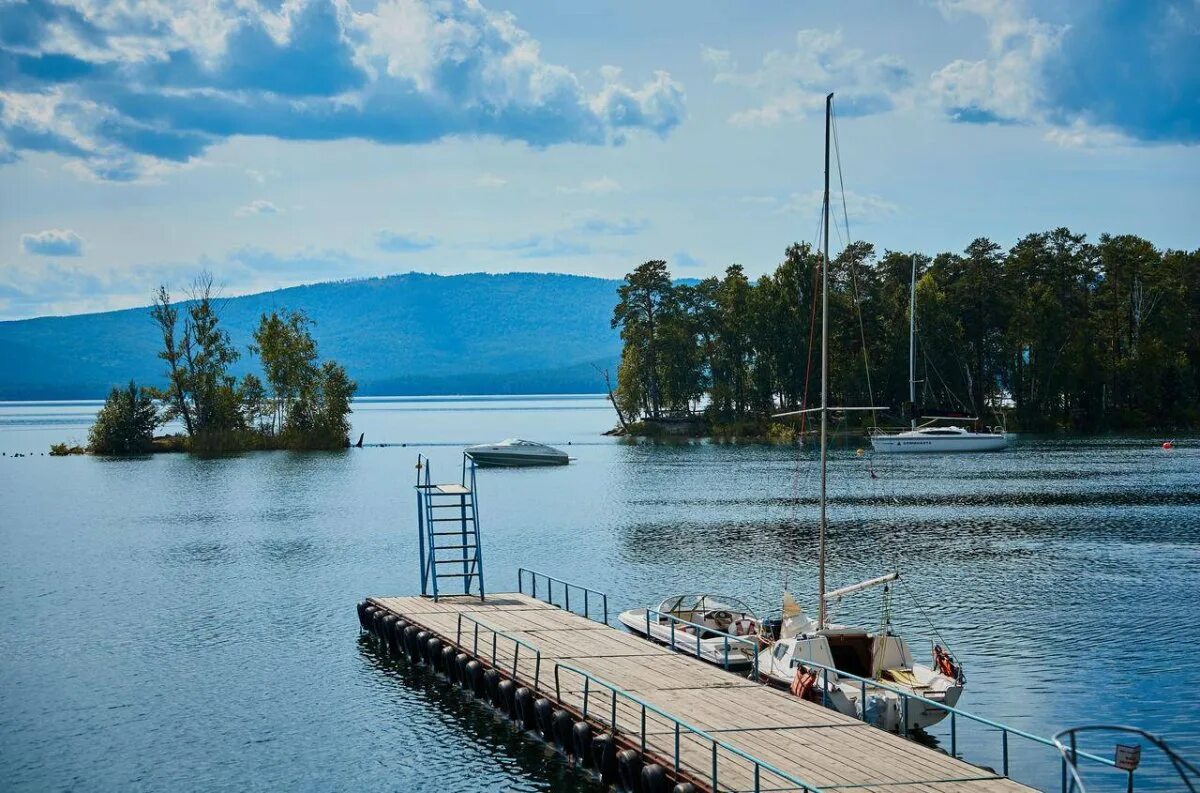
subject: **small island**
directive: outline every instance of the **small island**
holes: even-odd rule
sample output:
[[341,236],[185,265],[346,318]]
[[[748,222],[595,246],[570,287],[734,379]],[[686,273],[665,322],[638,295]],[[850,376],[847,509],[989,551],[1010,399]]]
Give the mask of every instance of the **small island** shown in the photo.
[[[165,363],[165,387],[140,386],[134,381],[111,390],[90,431],[88,448],[55,443],[49,452],[55,456],[90,453],[98,455],[137,455],[164,451],[209,454],[268,449],[317,450],[340,449],[349,445],[349,416],[356,385],[337,361],[320,361],[318,346],[311,333],[312,321],[304,312],[279,308],[262,314],[246,352],[260,360],[263,378],[249,372],[239,380],[228,371],[242,354],[220,323],[219,301],[211,274],[203,273],[193,281],[184,304],[175,304],[166,286],[157,288],[149,315],[161,337],[160,359]],[[156,430],[177,421],[184,432],[155,437]]]

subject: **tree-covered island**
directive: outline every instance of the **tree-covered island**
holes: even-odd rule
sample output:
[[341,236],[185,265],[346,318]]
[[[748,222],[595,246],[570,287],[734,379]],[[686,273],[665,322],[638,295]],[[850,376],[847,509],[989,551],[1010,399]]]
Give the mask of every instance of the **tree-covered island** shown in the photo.
[[[97,454],[139,454],[157,451],[188,451],[207,454],[258,449],[338,449],[348,445],[349,415],[356,386],[339,363],[320,360],[317,345],[310,332],[313,323],[303,312],[278,309],[262,314],[247,352],[260,360],[263,378],[249,372],[239,380],[228,371],[242,354],[221,325],[212,277],[205,273],[195,281],[184,304],[174,303],[166,286],[158,287],[149,315],[162,340],[158,356],[165,364],[165,387],[139,387],[135,382],[112,390],[90,431],[88,451]],[[181,425],[184,433],[155,438],[154,430],[173,421]],[[63,454],[73,452],[61,443],[52,448],[52,453]]]
[[[1096,431],[1200,427],[1200,251],[1159,250],[1140,237],[1102,235],[1096,243],[1062,228],[1024,237],[1007,251],[988,239],[976,239],[960,254],[917,255],[917,404],[957,409],[995,425],[1001,412],[1009,429]],[[700,282],[674,282],[664,261],[647,261],[625,277],[611,321],[624,341],[614,401],[635,432],[654,432],[685,416],[704,434],[792,437],[797,427],[771,421],[771,413],[817,405],[819,399],[820,301],[820,253],[804,243],[790,246],[775,271],[751,282],[739,264]],[[830,404],[891,406],[878,423],[905,424],[909,410],[909,307],[912,254],[888,251],[879,257],[870,243],[854,242],[829,263]],[[869,427],[869,412],[847,420]]]

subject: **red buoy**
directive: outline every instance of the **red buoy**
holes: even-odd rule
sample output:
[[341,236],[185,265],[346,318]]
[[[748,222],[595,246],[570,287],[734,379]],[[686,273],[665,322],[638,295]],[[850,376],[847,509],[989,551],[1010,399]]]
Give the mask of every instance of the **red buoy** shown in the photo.
[[1169,450],[1173,449],[1173,441],[1167,441],[1162,444],[1162,448],[1165,450]]

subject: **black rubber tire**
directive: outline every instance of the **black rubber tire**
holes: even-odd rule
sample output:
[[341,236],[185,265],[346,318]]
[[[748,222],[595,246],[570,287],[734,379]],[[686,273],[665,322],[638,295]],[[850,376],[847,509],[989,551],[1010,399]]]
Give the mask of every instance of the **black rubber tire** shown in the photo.
[[514,691],[513,712],[513,718],[520,723],[523,730],[531,730],[536,726],[536,720],[533,707],[534,697],[534,692],[527,687],[521,686]]
[[389,615],[386,611],[379,610],[374,613],[372,624],[372,631],[376,638],[381,641],[385,641],[384,624],[384,619]]
[[456,668],[455,659],[458,651],[452,646],[448,645],[442,648],[439,668],[448,678],[453,679]]
[[586,768],[592,767],[592,728],[586,721],[577,721],[572,726],[572,756]]
[[666,770],[663,766],[653,763],[642,766],[640,777],[640,793],[668,793],[669,782]]
[[672,789],[672,793],[696,793],[696,788],[692,783],[686,782],[679,782]]
[[403,630],[403,640],[402,644],[404,652],[412,661],[415,661],[414,654],[414,649],[416,645],[416,636],[420,630],[417,626],[411,624]]
[[482,666],[479,661],[472,659],[465,664],[464,671],[464,683],[463,687],[472,692],[477,694],[481,682],[482,672]]
[[404,654],[404,630],[408,627],[409,623],[401,618],[399,618],[392,624],[389,639],[389,644],[394,654],[399,656]]
[[366,604],[363,609],[361,623],[364,630],[370,632],[373,628],[373,619],[377,609],[374,605]]
[[574,754],[574,746],[572,732],[574,720],[566,710],[557,709],[552,712],[551,722],[554,744],[558,750],[570,756]]
[[384,615],[380,622],[380,640],[390,654],[394,654],[393,638],[394,634],[394,626],[397,620],[396,615],[388,613]]
[[361,629],[366,630],[367,628],[366,609],[368,605],[366,601],[362,601],[355,605]]
[[554,709],[552,704],[549,699],[542,697],[535,700],[534,707],[537,729],[543,739],[549,741],[553,740],[553,732],[552,717]]
[[454,675],[453,679],[462,687],[468,687],[469,683],[466,668],[471,659],[467,654],[459,652],[455,657]]
[[415,662],[419,662],[424,659],[424,651],[426,643],[431,636],[430,632],[422,629],[417,632],[414,636],[410,651],[410,657]]
[[440,666],[442,643],[440,639],[436,637],[430,637],[425,644],[425,657],[430,666],[436,669]]
[[499,708],[500,704],[498,692],[498,685],[501,679],[499,673],[494,669],[487,669],[484,673],[484,683],[488,701],[495,707]]
[[640,789],[641,773],[643,765],[642,755],[638,751],[631,749],[625,749],[617,753],[617,760],[619,783],[624,790],[641,793]]
[[617,752],[617,743],[612,735],[605,734],[593,737],[591,755],[593,768],[599,772],[604,783],[610,785],[616,782],[618,775],[616,756]]
[[517,687],[514,681],[506,679],[498,681],[497,688],[497,700],[494,704],[502,713],[511,718],[513,717],[514,710],[513,706],[514,702],[514,695]]

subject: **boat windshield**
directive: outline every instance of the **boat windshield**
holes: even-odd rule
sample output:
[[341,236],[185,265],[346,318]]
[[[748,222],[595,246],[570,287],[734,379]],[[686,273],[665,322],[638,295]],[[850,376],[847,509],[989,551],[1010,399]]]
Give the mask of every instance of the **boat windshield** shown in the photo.
[[753,611],[743,602],[736,598],[726,596],[712,595],[700,593],[693,593],[666,598],[659,604],[657,611],[663,614],[671,614],[686,619],[691,615],[699,615],[706,612],[719,611],[728,611],[734,614],[743,614],[752,615]]

